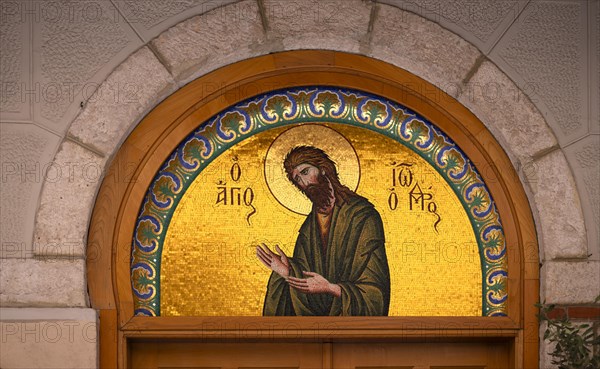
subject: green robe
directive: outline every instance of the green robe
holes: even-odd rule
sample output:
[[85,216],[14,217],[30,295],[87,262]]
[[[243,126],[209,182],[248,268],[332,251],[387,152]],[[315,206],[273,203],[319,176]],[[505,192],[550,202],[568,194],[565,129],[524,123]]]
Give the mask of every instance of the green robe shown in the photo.
[[387,316],[390,298],[390,277],[384,242],[384,233],[381,217],[372,204],[360,196],[351,198],[341,206],[336,205],[333,211],[329,233],[328,244],[323,252],[317,219],[314,209],[307,217],[300,229],[293,256],[290,260],[290,276],[305,278],[303,271],[317,272],[330,282],[341,286],[341,297],[337,298],[329,294],[306,294],[289,287],[286,281],[275,272],[271,273],[264,304],[263,315],[291,316],[295,315],[304,316]]

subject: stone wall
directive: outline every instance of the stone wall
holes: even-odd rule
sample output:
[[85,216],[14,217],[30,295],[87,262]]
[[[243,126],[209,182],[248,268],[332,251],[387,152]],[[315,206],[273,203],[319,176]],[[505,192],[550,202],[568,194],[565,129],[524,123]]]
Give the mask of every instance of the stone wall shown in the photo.
[[95,354],[97,345],[97,316],[95,311],[91,309],[37,308],[3,308],[0,324],[2,335],[2,350],[0,350],[0,358],[3,368],[90,368],[97,367],[98,360]]
[[[136,124],[160,101],[186,83],[221,66],[259,55],[293,49],[328,49],[361,54],[389,62],[426,79],[458,99],[486,124],[510,157],[529,196],[538,231],[542,278],[541,299],[565,306],[590,304],[600,292],[600,166],[600,103],[600,5],[596,0],[501,0],[497,1],[419,0],[258,0],[230,1],[184,0],[169,3],[161,0],[5,1],[0,5],[1,151],[2,157],[0,295],[3,346],[15,347],[0,356],[0,367],[73,367],[69,357],[52,356],[57,352],[77,349],[76,367],[95,367],[97,347],[86,324],[97,321],[86,297],[85,242],[91,210],[106,165]],[[60,339],[43,332],[45,327],[28,328],[29,321],[57,323],[62,333]],[[541,367],[548,367],[546,347],[542,344]],[[71,335],[71,322],[76,322],[84,333]]]

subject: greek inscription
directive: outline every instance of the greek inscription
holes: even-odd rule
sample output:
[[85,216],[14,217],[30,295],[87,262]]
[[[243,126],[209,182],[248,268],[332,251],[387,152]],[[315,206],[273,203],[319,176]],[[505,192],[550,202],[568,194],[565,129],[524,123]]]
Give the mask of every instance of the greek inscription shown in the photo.
[[[248,225],[251,225],[250,219],[257,211],[254,205],[255,196],[254,191],[250,186],[243,188],[240,186],[228,186],[226,180],[219,180],[217,184],[217,195],[215,204],[218,205],[244,207],[244,206],[250,209],[245,218]],[[241,165],[237,162],[237,158],[233,158],[234,162],[231,167],[229,173],[230,179],[237,184],[240,180],[242,178],[243,172]]]
[[434,195],[431,191],[433,186],[428,186],[424,192],[418,179],[415,179],[415,175],[413,171],[413,163],[401,163],[391,162],[392,169],[391,173],[392,177],[392,187],[389,189],[390,193],[388,197],[388,205],[390,210],[394,211],[398,209],[400,202],[397,190],[402,190],[407,191],[408,207],[408,211],[423,211],[434,215],[436,219],[433,225],[435,232],[439,234],[438,226],[441,221],[441,217],[438,212],[438,206],[434,199]]

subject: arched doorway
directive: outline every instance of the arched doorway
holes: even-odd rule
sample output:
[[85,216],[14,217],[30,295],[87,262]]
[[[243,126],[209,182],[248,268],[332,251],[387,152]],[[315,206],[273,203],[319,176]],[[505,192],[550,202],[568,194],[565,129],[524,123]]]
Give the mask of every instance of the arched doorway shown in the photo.
[[[534,307],[538,294],[538,266],[524,262],[525,246],[537,245],[532,217],[525,194],[508,158],[481,122],[458,102],[432,85],[403,70],[380,61],[356,55],[323,51],[294,51],[264,56],[230,65],[200,78],[178,91],[154,109],[134,130],[116,155],[99,193],[91,223],[88,244],[88,278],[92,305],[100,310],[101,334],[101,366],[124,366],[137,362],[139,355],[157,361],[159,357],[145,354],[158,346],[167,348],[162,357],[169,357],[169,351],[179,358],[201,350],[214,351],[215,347],[228,347],[227,352],[248,350],[248,343],[260,341],[265,352],[295,352],[299,358],[310,358],[324,367],[341,367],[338,360],[357,359],[342,365],[367,366],[390,365],[377,360],[391,352],[407,358],[412,351],[422,356],[437,357],[444,351],[449,359],[455,353],[454,365],[480,365],[482,362],[461,362],[460,358],[479,356],[514,367],[535,367],[537,363],[537,325]],[[135,316],[136,297],[131,287],[131,247],[141,204],[154,177],[173,150],[202,123],[231,106],[263,93],[300,86],[327,86],[360,91],[396,102],[434,123],[453,141],[476,166],[494,201],[502,221],[506,243],[507,303],[501,317],[480,316],[442,317],[429,316],[397,317],[301,317],[151,317]],[[133,181],[122,182],[123,173],[133,173]],[[444,367],[432,361],[429,366]],[[353,356],[359,350],[367,351]],[[371,357],[372,361],[359,361]]]

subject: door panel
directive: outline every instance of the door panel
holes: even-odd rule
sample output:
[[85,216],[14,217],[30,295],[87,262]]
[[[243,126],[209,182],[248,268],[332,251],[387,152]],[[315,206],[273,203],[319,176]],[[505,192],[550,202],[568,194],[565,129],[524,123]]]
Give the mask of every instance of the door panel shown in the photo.
[[348,369],[432,369],[504,369],[509,368],[509,347],[507,343],[497,342],[489,342],[485,343],[361,343],[341,343],[333,346],[333,367]]
[[509,344],[505,342],[455,343],[337,343],[330,344],[312,343],[233,343],[229,342],[217,343],[157,341],[131,343],[130,367],[135,368],[172,369],[311,369],[324,368],[347,369],[503,369],[510,368],[509,357]]
[[188,342],[136,342],[131,344],[131,352],[130,363],[132,368],[173,369],[313,369],[322,367],[322,344],[314,343],[210,343]]

